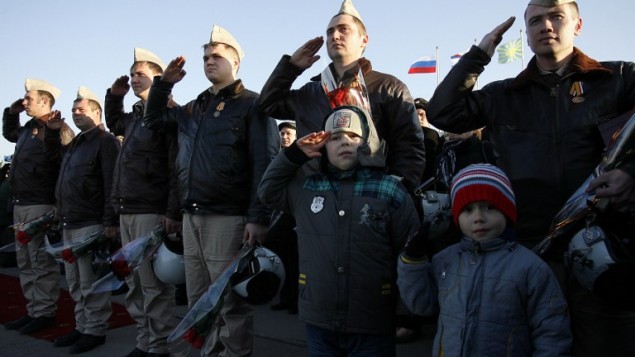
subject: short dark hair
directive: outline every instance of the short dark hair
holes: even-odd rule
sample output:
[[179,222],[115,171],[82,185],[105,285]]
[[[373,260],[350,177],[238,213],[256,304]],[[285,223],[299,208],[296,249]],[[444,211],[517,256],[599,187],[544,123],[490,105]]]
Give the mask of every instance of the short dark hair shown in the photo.
[[163,74],[163,69],[157,64],[153,62],[143,61],[135,61],[130,68],[131,73],[136,65],[147,64],[150,70],[154,72],[154,74],[159,75]]
[[235,57],[236,61],[237,59],[239,63],[240,61],[240,57],[236,49],[233,47],[224,43],[220,42],[211,42],[204,45],[203,46],[204,51],[211,46],[212,47],[220,45],[223,45],[225,48],[230,50]]
[[46,97],[48,100],[51,108],[53,107],[55,103],[55,99],[53,95],[47,91],[41,90],[37,90],[39,96],[42,97]]

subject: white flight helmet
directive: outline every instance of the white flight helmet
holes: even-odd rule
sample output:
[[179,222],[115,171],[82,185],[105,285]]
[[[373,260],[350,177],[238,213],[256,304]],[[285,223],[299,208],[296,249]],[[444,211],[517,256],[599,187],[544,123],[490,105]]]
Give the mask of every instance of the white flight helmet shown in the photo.
[[434,191],[424,191],[421,196],[421,200],[423,209],[424,216],[423,223],[432,223],[441,216],[451,217],[451,206],[449,194],[441,193]]
[[152,262],[154,272],[159,280],[166,284],[173,285],[181,284],[185,282],[185,276],[184,259],[182,249],[180,252],[176,249],[170,249],[170,243],[168,242],[169,238],[165,240],[158,249],[156,254]]
[[281,259],[272,251],[266,248],[260,246],[252,249],[246,257],[242,259],[236,271],[231,278],[231,283],[234,292],[251,304],[256,305],[264,304],[270,302],[276,295],[280,289],[285,279],[285,270]]
[[591,226],[578,231],[570,241],[568,250],[565,254],[565,259],[574,276],[583,287],[591,291],[597,296],[608,303],[622,309],[635,310],[635,288],[632,283],[635,276],[635,262],[622,245],[619,237],[610,236],[606,231],[598,226]]

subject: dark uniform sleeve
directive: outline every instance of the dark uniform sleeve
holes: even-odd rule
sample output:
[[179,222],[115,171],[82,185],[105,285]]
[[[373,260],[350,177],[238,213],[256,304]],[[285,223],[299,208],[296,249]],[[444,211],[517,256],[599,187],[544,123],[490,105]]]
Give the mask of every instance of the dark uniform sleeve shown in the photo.
[[3,134],[4,138],[10,142],[15,143],[17,142],[22,126],[20,125],[19,114],[11,114],[8,107],[4,109],[3,118]]
[[116,136],[124,136],[126,127],[125,118],[126,114],[124,110],[124,96],[117,96],[112,94],[110,87],[107,91],[105,98],[105,107],[104,111],[106,123],[109,130]]
[[280,119],[295,119],[295,111],[293,107],[292,92],[291,88],[293,83],[303,72],[301,69],[293,65],[289,61],[291,56],[284,55],[266,82],[262,89],[258,103],[258,108],[269,116]]
[[250,190],[250,205],[247,220],[250,223],[255,223],[268,225],[271,214],[271,210],[258,198],[258,186],[271,160],[275,155],[274,147],[269,143],[276,138],[272,135],[277,134],[274,120],[266,116],[263,112],[258,110],[256,101],[254,101],[249,111],[248,126],[248,133],[249,143],[248,154],[250,159],[251,173],[252,171]]
[[486,126],[486,117],[482,107],[483,99],[487,97],[487,86],[481,90],[473,91],[475,83],[477,79],[491,59],[486,53],[476,46],[472,47],[450,71],[435,91],[430,101],[426,112],[429,122],[440,129],[456,133],[461,133],[477,129]]
[[118,227],[118,216],[115,211],[110,199],[112,191],[113,178],[114,168],[120,148],[120,142],[112,134],[106,134],[102,139],[100,150],[100,154],[104,194],[104,208],[103,225],[106,227]]
[[166,217],[178,221],[182,221],[182,215],[180,209],[181,207],[180,202],[180,198],[178,190],[178,181],[176,171],[176,160],[178,149],[177,132],[167,132],[164,133],[167,145],[168,173],[169,177],[168,186],[168,199]]

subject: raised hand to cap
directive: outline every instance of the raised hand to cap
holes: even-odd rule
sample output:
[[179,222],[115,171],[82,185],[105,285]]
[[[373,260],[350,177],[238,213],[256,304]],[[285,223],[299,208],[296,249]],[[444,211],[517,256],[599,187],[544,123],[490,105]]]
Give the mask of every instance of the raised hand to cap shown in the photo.
[[331,134],[330,132],[321,131],[309,134],[301,138],[296,141],[296,144],[309,158],[318,157],[322,155],[320,151],[321,149],[326,143]]
[[161,80],[170,83],[174,84],[178,82],[184,78],[187,72],[183,69],[186,62],[185,56],[179,56],[174,59],[169,63],[162,76],[161,75]]
[[65,119],[61,117],[61,113],[57,110],[53,111],[48,114],[48,119],[46,123],[48,129],[55,130],[61,130],[62,127],[64,123]]
[[290,63],[298,67],[303,70],[308,68],[312,66],[316,61],[320,59],[320,56],[316,54],[322,46],[324,44],[324,40],[322,36],[319,36],[308,41],[294,52],[291,57]]
[[25,110],[25,108],[23,104],[24,98],[20,98],[11,104],[9,108],[9,112],[12,114],[18,114]]
[[111,89],[111,93],[112,95],[121,96],[125,96],[128,92],[130,88],[129,81],[129,76],[125,75],[116,79],[114,83],[112,84]]
[[491,32],[485,35],[479,44],[478,47],[487,53],[491,57],[492,57],[498,44],[502,41],[503,36],[506,31],[511,27],[515,20],[514,15],[492,30]]

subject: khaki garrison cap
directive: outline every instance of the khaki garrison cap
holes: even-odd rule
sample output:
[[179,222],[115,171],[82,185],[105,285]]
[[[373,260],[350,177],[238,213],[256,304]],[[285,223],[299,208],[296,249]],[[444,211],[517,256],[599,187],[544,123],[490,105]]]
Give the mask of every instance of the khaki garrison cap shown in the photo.
[[45,91],[51,94],[56,101],[62,92],[60,90],[49,83],[45,81],[34,79],[25,79],[25,92],[34,91]]
[[163,61],[156,55],[152,52],[145,49],[139,48],[134,48],[134,62],[150,62],[155,64],[159,66],[164,71],[166,67]]
[[245,55],[241,47],[234,37],[226,30],[218,25],[214,25],[212,31],[209,42],[210,44],[215,43],[222,43],[226,45],[230,46],[234,48],[238,54],[240,60],[242,61]]
[[529,4],[527,5],[532,5],[546,7],[550,7],[562,5],[575,2],[574,0],[530,0]]
[[101,102],[95,94],[88,88],[84,86],[80,86],[77,93],[77,98],[75,99],[83,99],[90,100],[94,101],[99,104],[101,110],[102,109],[103,111],[103,106]]
[[355,7],[354,6],[351,0],[344,0],[338,13],[338,15],[341,14],[347,14],[352,16],[356,18],[361,22],[363,23],[363,21],[359,13]]

